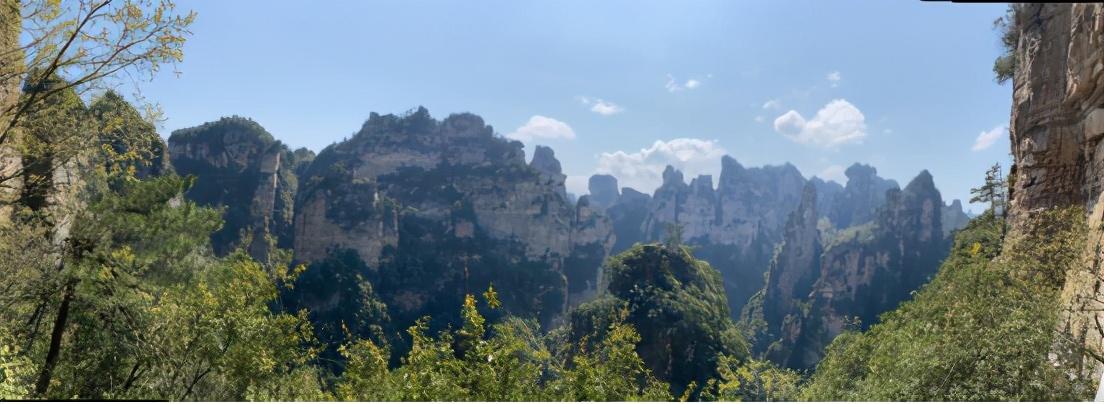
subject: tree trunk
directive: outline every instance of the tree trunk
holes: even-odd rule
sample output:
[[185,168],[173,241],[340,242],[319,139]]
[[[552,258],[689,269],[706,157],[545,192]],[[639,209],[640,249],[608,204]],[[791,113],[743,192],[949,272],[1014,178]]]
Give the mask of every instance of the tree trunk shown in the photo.
[[[0,0],[0,132],[6,140],[0,143],[0,178],[8,178],[21,169],[22,164],[20,154],[17,152],[15,130],[8,125],[10,114],[16,105],[20,92],[24,55],[20,50],[19,38],[21,31],[21,9],[19,0]],[[20,194],[21,182],[19,177],[0,182],[0,224],[9,222],[13,210],[12,205]]]
[[64,295],[54,322],[49,348],[44,365],[40,373],[34,392],[36,397],[44,397],[49,385],[52,375],[53,370],[57,363],[59,357],[62,339],[67,325],[67,319],[71,302],[74,296],[74,282],[70,282],[66,285]]

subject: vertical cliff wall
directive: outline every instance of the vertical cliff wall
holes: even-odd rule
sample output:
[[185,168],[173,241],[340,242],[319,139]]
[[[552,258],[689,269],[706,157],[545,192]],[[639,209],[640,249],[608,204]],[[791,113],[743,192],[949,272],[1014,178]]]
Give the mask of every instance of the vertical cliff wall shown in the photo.
[[[1020,6],[1010,28],[1019,39],[1014,53],[1016,68],[1014,73],[1010,134],[1014,163],[1010,176],[1010,234],[1021,232],[1031,215],[1046,209],[1080,206],[1088,213],[1089,232],[1084,265],[1068,271],[1062,295],[1063,322],[1058,326],[1081,342],[1088,351],[1086,357],[1100,357],[1104,350],[1100,311],[1104,297],[1100,270],[1104,255],[1104,233],[1101,229],[1104,220],[1104,171],[1104,88],[1104,6],[1097,4],[1030,4]],[[1100,360],[1087,360],[1088,364],[1099,367]]]
[[276,238],[279,247],[291,248],[294,198],[297,190],[297,178],[295,171],[314,156],[308,152],[292,152],[254,121],[239,117],[228,117],[196,127],[174,131],[169,140],[169,150],[175,170],[181,175],[194,175],[198,180],[185,196],[203,205],[225,208],[223,228],[211,236],[216,253],[225,254],[238,245],[243,231],[247,231],[253,242],[247,248],[254,257],[265,257],[268,247],[264,237],[270,235]]
[[[295,207],[295,256],[302,262],[319,262],[338,253],[359,257],[366,269],[365,275],[387,305],[396,324],[408,324],[426,314],[442,325],[451,320],[465,293],[483,290],[491,283],[501,292],[504,308],[509,312],[538,318],[546,325],[597,290],[600,265],[614,244],[612,222],[584,196],[574,207],[566,195],[562,168],[550,147],[536,146],[532,160],[526,162],[522,143],[502,138],[478,116],[466,113],[435,120],[424,107],[401,116],[373,114],[354,137],[324,149],[305,171]],[[312,300],[325,301],[331,290],[310,290]]]

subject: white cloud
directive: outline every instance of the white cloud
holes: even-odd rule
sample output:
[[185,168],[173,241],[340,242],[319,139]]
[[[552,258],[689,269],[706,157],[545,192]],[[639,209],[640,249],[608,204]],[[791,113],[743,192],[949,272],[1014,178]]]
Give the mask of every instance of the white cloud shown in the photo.
[[988,131],[981,132],[976,139],[972,149],[974,151],[979,151],[987,149],[992,146],[995,142],[1001,138],[1007,138],[1007,127],[1000,125]]
[[539,115],[533,115],[528,122],[514,131],[506,135],[507,138],[528,142],[533,140],[550,139],[574,139],[576,135],[571,127],[564,122],[551,118]]
[[777,109],[781,108],[781,103],[780,101],[776,99],[771,99],[773,100],[769,100],[762,105],[762,109]]
[[838,71],[833,71],[828,73],[826,77],[829,82],[831,87],[837,87],[842,79],[841,73]]
[[591,111],[605,116],[617,114],[623,112],[625,109],[621,106],[609,101],[598,98],[594,98],[583,96],[578,97],[578,98],[582,104],[589,106]]
[[759,123],[763,123],[765,121],[765,117],[760,115],[754,118],[755,122]]
[[837,99],[830,102],[818,111],[811,120],[807,120],[797,111],[791,110],[775,119],[774,124],[775,131],[798,143],[828,148],[834,148],[843,144],[860,142],[867,135],[866,130],[865,118],[861,111],[853,105],[843,99]]
[[[671,93],[695,89],[700,87],[704,84],[702,80],[694,79],[689,79],[684,82],[677,81],[671,74],[667,75],[668,80],[664,87]],[[711,78],[713,74],[708,74],[705,79]]]
[[826,181],[830,180],[842,184],[846,184],[847,180],[845,173],[845,168],[841,165],[831,165],[821,170],[816,176]]
[[577,196],[587,195],[589,192],[588,188],[589,184],[589,176],[577,175],[568,175],[565,180],[565,187],[567,192],[575,194]]
[[620,184],[650,194],[662,183],[662,174],[666,166],[670,165],[683,171],[687,182],[698,174],[712,174],[716,184],[720,167],[720,158],[727,153],[717,140],[707,140],[692,138],[677,138],[669,141],[657,140],[649,147],[633,153],[618,151],[610,153],[600,153],[597,172],[613,175],[618,178]]

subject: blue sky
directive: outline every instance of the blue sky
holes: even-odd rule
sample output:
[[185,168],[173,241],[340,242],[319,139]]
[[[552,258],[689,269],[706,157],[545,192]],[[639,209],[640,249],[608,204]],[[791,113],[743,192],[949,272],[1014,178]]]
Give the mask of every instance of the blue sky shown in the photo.
[[805,174],[842,180],[842,168],[859,161],[876,166],[880,175],[905,183],[923,169],[931,171],[945,199],[966,199],[993,161],[1008,165],[1007,126],[1011,88],[994,83],[990,66],[1001,49],[991,22],[1003,12],[1004,5],[925,3],[917,1],[464,1],[373,1],[303,2],[179,0],[178,7],[199,13],[177,76],[166,71],[142,87],[144,96],[165,110],[164,133],[234,114],[253,118],[288,145],[316,150],[354,134],[371,112],[401,113],[423,104],[438,119],[456,111],[478,113],[502,135],[522,139],[530,152],[534,143],[552,146],[563,165],[571,193],[584,194],[586,178],[596,172],[613,172],[625,184],[650,192],[663,165],[671,163],[684,169],[688,178],[699,173],[718,174],[721,154],[731,155],[747,167],[791,162]]

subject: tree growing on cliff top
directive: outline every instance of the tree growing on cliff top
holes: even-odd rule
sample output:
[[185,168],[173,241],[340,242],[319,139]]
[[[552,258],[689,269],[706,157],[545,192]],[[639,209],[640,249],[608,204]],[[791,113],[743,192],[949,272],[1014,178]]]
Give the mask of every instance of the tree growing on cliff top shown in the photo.
[[996,82],[1002,84],[1013,78],[1018,63],[1018,59],[1015,52],[1019,42],[1021,17],[1019,13],[1021,6],[1016,4],[1009,4],[1005,14],[994,21],[993,25],[1000,33],[1000,38],[1003,52],[995,61],[992,69],[994,73]]

